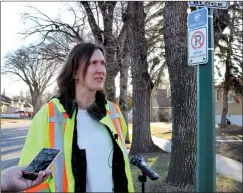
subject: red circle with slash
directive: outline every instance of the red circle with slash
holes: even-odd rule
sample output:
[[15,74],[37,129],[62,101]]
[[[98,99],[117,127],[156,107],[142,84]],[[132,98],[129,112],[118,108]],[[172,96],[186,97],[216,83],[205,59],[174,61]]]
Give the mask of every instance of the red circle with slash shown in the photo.
[[[205,41],[204,35],[201,31],[197,31],[192,35],[191,42],[191,46],[195,49],[200,49],[204,44],[204,39]],[[202,38],[199,40],[197,36],[198,35],[200,35]],[[198,44],[198,46],[195,45]]]

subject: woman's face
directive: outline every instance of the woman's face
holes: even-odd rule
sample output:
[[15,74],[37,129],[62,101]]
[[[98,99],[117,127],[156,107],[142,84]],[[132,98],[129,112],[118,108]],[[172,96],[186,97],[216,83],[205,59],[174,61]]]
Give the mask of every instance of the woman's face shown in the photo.
[[98,91],[103,89],[104,87],[105,80],[106,74],[105,61],[103,53],[98,49],[96,50],[95,50],[90,60],[89,66],[88,66],[86,74],[84,78],[82,78],[83,74],[83,68],[84,64],[82,64],[80,65],[74,78],[78,81],[75,83],[79,85],[77,86],[84,87],[89,90],[94,91]]

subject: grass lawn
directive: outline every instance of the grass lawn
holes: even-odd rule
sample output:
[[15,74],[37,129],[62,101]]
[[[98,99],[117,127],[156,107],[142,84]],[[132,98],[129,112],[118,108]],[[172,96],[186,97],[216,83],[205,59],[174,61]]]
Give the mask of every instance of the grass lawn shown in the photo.
[[11,123],[16,123],[20,122],[20,119],[1,119],[1,125],[3,125]]
[[217,128],[216,131],[216,133],[217,137],[222,139],[226,138],[224,139],[238,140],[242,140],[243,138],[243,131],[242,127],[236,127],[234,128],[225,129],[221,129]]
[[[216,152],[221,155],[235,160],[243,163],[243,149],[242,142],[238,142],[222,143],[217,142]],[[220,129],[217,124],[216,127],[216,135],[218,139],[243,140],[243,132],[242,127],[231,125],[226,129]],[[172,127],[170,123],[161,123],[155,125],[151,124],[151,134],[158,137],[163,139],[170,140],[172,139],[172,132],[168,129]],[[129,128],[131,129],[132,125],[133,124],[129,124]],[[128,148],[130,147],[128,144]]]
[[[220,129],[218,126],[218,124],[216,124],[216,133],[217,137],[222,137],[222,136],[228,139],[238,139],[242,140],[243,138],[243,128],[235,125],[231,125],[226,129]],[[152,122],[150,126],[151,130],[151,134],[158,137],[169,140],[171,140],[172,136],[172,132],[169,130],[172,126],[171,123],[165,123],[153,124]],[[133,128],[132,127],[132,123],[128,124],[129,129]]]
[[[242,141],[234,142],[223,143],[217,142],[217,146],[216,149],[217,153],[226,157],[233,159],[242,163],[243,163],[243,150]],[[217,138],[220,139],[238,140],[242,140],[243,138],[243,132],[242,127],[235,127],[231,126],[227,129],[223,129],[217,128],[216,130]]]
[[[160,178],[156,181],[151,181],[149,178],[145,184],[145,192],[178,192],[176,191],[185,192],[195,192],[195,187],[190,187],[182,188],[174,187],[165,183],[164,183],[168,170],[170,158],[170,154],[158,153],[152,153],[143,155],[147,164],[159,174]],[[217,192],[242,192],[242,183],[236,181],[228,177],[216,174],[216,186]],[[219,146],[217,149],[217,153],[225,156],[242,162],[242,148],[242,144],[241,142],[236,145],[229,145],[225,144],[224,146]],[[171,140],[171,133],[166,129],[162,133],[160,127],[156,126],[151,126],[151,131],[152,135],[166,139]],[[141,192],[141,184],[138,180],[138,175],[140,174],[140,170],[135,166],[131,166],[134,184],[136,192]],[[129,149],[131,148],[131,144],[127,144],[127,148]],[[132,142],[132,134],[129,134],[130,139]],[[131,124],[129,124],[129,128],[131,128]]]
[[20,120],[18,119],[13,119],[15,118],[10,119],[12,118],[8,119],[2,119],[1,117],[1,123],[16,123]]
[[[158,137],[165,139],[171,140],[172,135],[171,131],[168,130],[171,128],[171,123],[162,123],[159,125],[155,125],[151,124],[150,126],[151,130],[151,134]],[[128,124],[129,129],[133,128],[132,127],[132,124]]]
[[[155,171],[160,175],[160,178],[156,181],[152,181],[148,178],[147,177],[147,182],[145,184],[145,192],[178,192],[176,191],[185,192],[189,192],[195,191],[195,188],[193,187],[182,188],[174,187],[165,183],[164,183],[168,170],[169,163],[170,159],[170,154],[158,153],[149,153],[151,154],[147,154],[143,155],[144,158],[147,164]],[[238,182],[227,177],[221,176],[222,175],[217,175],[216,183],[217,185],[217,192],[242,192],[242,183]],[[131,166],[135,191],[137,192],[141,192],[141,184],[138,180],[138,175],[140,174],[140,170],[135,166]]]
[[216,152],[219,154],[229,158],[233,159],[242,163],[243,163],[243,151],[242,142],[236,142],[222,143],[218,143],[217,141],[218,146],[216,148]]
[[1,124],[16,123],[28,122],[32,120],[27,119],[23,119],[9,118],[1,118]]

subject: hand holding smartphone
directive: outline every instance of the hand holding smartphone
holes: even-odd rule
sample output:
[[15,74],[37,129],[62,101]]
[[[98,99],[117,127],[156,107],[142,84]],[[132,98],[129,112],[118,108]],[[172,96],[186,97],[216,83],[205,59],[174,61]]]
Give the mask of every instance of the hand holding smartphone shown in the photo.
[[61,153],[61,150],[57,149],[47,148],[43,148],[39,153],[28,166],[24,169],[23,174],[23,178],[25,178],[31,180],[36,180],[39,172],[41,171],[45,171],[44,172],[49,169],[53,163]]

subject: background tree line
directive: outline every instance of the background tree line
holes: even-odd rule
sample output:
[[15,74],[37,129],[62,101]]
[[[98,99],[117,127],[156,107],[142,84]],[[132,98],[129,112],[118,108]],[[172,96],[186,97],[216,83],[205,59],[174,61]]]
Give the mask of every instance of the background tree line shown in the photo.
[[[178,186],[195,185],[196,161],[196,106],[197,102],[196,89],[196,68],[187,65],[187,16],[189,7],[187,2],[141,2],[95,1],[91,2],[81,1],[73,5],[67,3],[63,4],[67,12],[71,13],[73,17],[67,23],[58,18],[52,18],[34,7],[29,5],[29,11],[22,14],[22,20],[31,26],[21,33],[22,37],[27,38],[37,34],[40,40],[33,44],[25,46],[6,54],[2,73],[17,75],[28,85],[35,114],[45,101],[41,99],[49,85],[55,81],[55,77],[71,48],[78,42],[91,41],[103,46],[106,52],[107,68],[107,77],[105,88],[108,100],[118,103],[127,122],[128,104],[132,103],[133,115],[133,139],[130,153],[135,154],[161,150],[153,143],[150,130],[150,99],[152,90],[163,83],[165,70],[168,70],[170,83],[173,126],[172,139],[173,143],[169,171],[165,182]],[[225,125],[227,110],[227,94],[232,87],[238,93],[242,92],[242,48],[242,2],[238,1],[230,3],[229,10],[214,10],[215,56],[219,56],[220,60],[219,64],[225,67],[225,73],[219,66],[215,72],[224,75],[223,81],[224,93],[224,106],[222,115],[221,126]],[[120,94],[117,100],[115,90],[115,78],[119,75],[120,82]],[[132,99],[129,103],[128,88],[132,84]],[[129,134],[125,142],[130,143]]]

